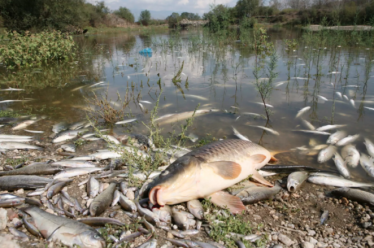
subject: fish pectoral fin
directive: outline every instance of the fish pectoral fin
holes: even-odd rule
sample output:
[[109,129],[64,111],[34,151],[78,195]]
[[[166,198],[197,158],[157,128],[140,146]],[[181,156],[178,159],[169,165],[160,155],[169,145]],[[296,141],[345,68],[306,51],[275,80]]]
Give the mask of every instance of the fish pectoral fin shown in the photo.
[[210,199],[211,202],[220,207],[229,209],[231,213],[236,214],[241,213],[241,212],[246,210],[246,209],[241,200],[239,197],[235,196],[223,191],[218,191],[205,198]]
[[216,162],[212,162],[205,164],[214,170],[214,172],[220,176],[225,179],[230,180],[237,178],[240,174],[242,170],[241,165],[237,163],[230,161],[220,161]]
[[269,187],[273,187],[273,185],[262,177],[259,173],[259,172],[255,170],[252,175],[252,178],[259,182],[260,183]]
[[263,162],[266,158],[266,156],[262,154],[256,154],[251,156],[250,157],[251,161],[252,161],[257,164],[257,163],[259,164]]

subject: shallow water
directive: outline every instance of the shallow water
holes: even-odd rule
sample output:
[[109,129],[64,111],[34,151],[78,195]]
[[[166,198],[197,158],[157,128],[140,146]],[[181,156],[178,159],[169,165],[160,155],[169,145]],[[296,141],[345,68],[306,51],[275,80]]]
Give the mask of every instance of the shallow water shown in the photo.
[[[117,93],[123,98],[127,90],[131,94],[132,98],[126,112],[138,118],[138,122],[128,125],[114,127],[116,132],[126,132],[130,126],[135,132],[147,134],[147,129],[141,122],[148,123],[151,111],[159,97],[158,116],[200,109],[220,109],[195,118],[187,133],[194,133],[201,139],[208,137],[221,138],[235,138],[232,127],[253,141],[273,151],[288,151],[292,148],[308,145],[311,139],[315,139],[317,143],[324,144],[329,136],[306,134],[291,131],[302,128],[299,120],[295,118],[296,112],[307,105],[312,109],[302,116],[317,127],[329,124],[348,124],[344,129],[350,134],[361,134],[361,139],[355,144],[359,151],[367,154],[362,137],[367,137],[373,140],[372,125],[374,118],[374,112],[363,107],[374,107],[374,88],[373,55],[372,47],[360,46],[351,46],[308,47],[301,41],[301,30],[277,30],[267,32],[275,44],[278,57],[277,69],[278,75],[273,85],[285,82],[274,88],[267,102],[273,106],[269,124],[263,119],[244,114],[250,112],[265,115],[264,106],[256,103],[262,101],[254,83],[253,71],[255,59],[253,52],[239,42],[235,42],[222,46],[215,46],[199,31],[182,32],[178,35],[173,33],[155,34],[150,36],[125,34],[77,36],[78,50],[79,55],[76,61],[34,69],[23,70],[16,73],[6,73],[2,69],[1,88],[18,87],[26,89],[20,92],[0,92],[0,100],[32,98],[34,100],[23,103],[1,103],[0,108],[5,109],[9,108],[49,117],[27,128],[34,130],[48,130],[47,134],[51,132],[51,125],[62,120],[70,123],[86,118],[85,109],[90,107],[85,99],[108,92],[108,98],[116,103]],[[334,168],[333,160],[323,164],[317,164],[317,156],[307,156],[292,152],[279,155],[283,164],[301,164],[315,166],[321,168]],[[180,130],[180,124],[186,124],[184,120],[180,122],[161,126],[165,135]],[[371,180],[360,166],[350,170],[356,180]],[[292,38],[300,41],[295,50],[287,51],[283,40]],[[247,124],[269,127],[279,132],[279,137]],[[355,100],[355,108],[347,101],[336,96],[336,90]],[[150,47],[154,50],[151,57],[142,56],[138,52],[146,47]],[[172,79],[181,67],[184,62],[180,83],[173,83]],[[151,104],[142,103],[146,110],[140,109],[137,99],[151,102]],[[105,81],[105,86],[89,87],[99,81]],[[318,95],[325,97],[328,101],[321,100]],[[17,130],[16,134],[27,134]],[[265,73],[260,78],[268,78]]]

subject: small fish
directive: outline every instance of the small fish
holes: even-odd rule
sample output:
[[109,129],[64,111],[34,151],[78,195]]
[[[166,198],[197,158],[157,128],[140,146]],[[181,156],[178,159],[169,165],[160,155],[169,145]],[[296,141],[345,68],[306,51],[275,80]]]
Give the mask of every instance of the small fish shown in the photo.
[[373,160],[366,155],[367,154],[361,153],[360,162],[360,163],[362,167],[366,172],[369,176],[374,177],[374,167]]
[[372,158],[374,157],[374,145],[368,138],[364,138],[365,142],[364,143],[366,147],[367,151]]
[[250,115],[256,117],[257,118],[266,119],[266,117],[262,115],[256,113],[248,112],[243,112],[245,113],[241,113],[245,115]]
[[344,131],[338,131],[330,135],[327,141],[328,144],[332,144],[333,146],[335,144],[342,139],[347,136],[347,133]]
[[71,152],[75,153],[76,151],[76,145],[73,143],[69,144],[65,144],[60,147],[64,150],[64,151]]
[[314,134],[323,135],[331,135],[330,133],[321,131],[311,130],[293,130],[291,131],[297,132],[301,132]]
[[369,110],[370,110],[374,111],[374,108],[368,107],[363,107],[365,108]]
[[245,188],[237,194],[235,195],[240,198],[242,202],[246,205],[256,203],[260,201],[268,200],[278,193],[281,189],[282,188],[278,186],[280,185],[275,185],[275,186],[271,188],[259,186],[249,187]]
[[152,104],[152,102],[143,100],[140,100],[139,102],[147,104]]
[[324,101],[328,101],[328,99],[320,95],[317,96]]
[[33,100],[31,99],[29,100],[6,100],[0,101],[0,103],[4,103],[17,102],[25,102]]
[[79,90],[87,86],[85,85],[81,86],[75,88],[70,91],[73,92],[74,92]]
[[125,208],[125,210],[130,212],[133,213],[137,212],[137,208],[135,203],[131,200],[126,197],[122,194],[120,194],[119,199],[119,203],[124,210]]
[[113,225],[121,226],[125,226],[126,224],[121,222],[118,220],[113,218],[101,217],[87,217],[89,218],[84,218],[78,219],[78,221],[90,226],[104,226],[108,224]]
[[322,225],[327,221],[329,214],[328,210],[325,210],[322,214],[320,220],[320,225]]
[[342,124],[344,125],[327,125],[317,128],[316,131],[326,131],[334,129],[336,129],[347,126],[348,125]]
[[343,99],[342,93],[340,92],[335,92],[336,95],[341,99]]
[[134,119],[130,119],[121,121],[115,123],[116,125],[125,124],[133,122],[137,120],[136,118],[132,118]]
[[101,85],[105,83],[104,81],[100,81],[100,82],[94,84],[88,87],[89,88],[95,87],[96,86]]
[[142,112],[146,112],[146,110],[142,104],[140,103],[138,103],[140,108]]
[[310,110],[311,107],[309,106],[307,106],[299,110],[295,118],[299,118],[300,117],[305,113]]
[[10,88],[4,89],[0,89],[0,91],[24,91],[24,89],[14,88],[8,87]]
[[173,207],[172,210],[172,217],[175,224],[179,227],[183,229],[188,230],[189,228],[190,227],[195,225],[196,223],[195,219],[194,221],[194,216],[191,214],[182,210],[178,209],[175,207]]
[[57,135],[52,141],[52,143],[58,143],[69,140],[76,138],[79,135],[83,133],[89,131],[86,129],[81,129],[77,130],[72,130],[64,131],[58,134]]
[[46,184],[50,183],[54,180],[44,177],[37,176],[31,175],[15,175],[13,176],[4,176],[0,177],[0,189],[3,190],[15,190],[23,188],[24,189],[31,189],[42,188],[46,186]]
[[263,102],[255,102],[255,104],[264,105],[269,108],[273,108],[275,107],[269,104],[265,104],[267,103],[264,104]]
[[0,149],[12,150],[16,149],[21,150],[43,150],[43,148],[41,147],[26,144],[17,142],[0,142]]
[[355,102],[353,99],[350,99],[350,103],[354,109],[355,107],[356,109]]
[[290,82],[288,81],[280,81],[282,82],[278,82],[274,87],[278,87],[284,84]]
[[194,98],[199,100],[208,101],[209,99],[208,98],[196,95],[186,94],[184,94],[185,97]]
[[100,188],[100,183],[92,176],[91,175],[87,183],[87,192],[89,196],[89,197],[93,198],[96,197],[99,192]]
[[289,192],[294,192],[301,188],[301,187],[304,183],[308,177],[309,173],[305,171],[296,171],[298,172],[294,172],[289,175],[287,181],[287,188]]
[[308,80],[308,78],[298,77],[291,77],[291,79],[302,80]]
[[336,147],[334,146],[328,146],[328,147],[320,151],[318,157],[318,163],[322,163],[326,162],[332,158],[336,151]]
[[111,204],[112,207],[116,205],[119,201],[120,196],[120,192],[117,190],[115,190],[114,193],[113,200]]
[[350,173],[346,165],[346,163],[343,159],[339,154],[337,151],[335,154],[335,157],[333,159],[338,170],[343,177],[349,179],[350,177]]
[[19,124],[12,128],[12,130],[20,130],[26,128],[26,127],[31,125],[35,123],[41,119],[37,119],[35,120],[27,120],[23,122],[19,123]]
[[349,98],[345,95],[343,95],[343,98],[348,101],[349,101]]
[[50,165],[59,165],[63,167],[72,168],[81,168],[85,167],[92,168],[96,167],[96,165],[92,163],[86,161],[72,160],[62,160],[54,162]]
[[89,168],[73,168],[67,169],[58,173],[54,176],[54,179],[68,178],[78,176],[87,174],[98,171],[102,170],[102,168],[91,168],[87,167]]
[[301,121],[302,125],[311,130],[315,130],[315,128],[310,122],[306,120],[301,118]]
[[202,205],[200,201],[198,200],[192,200],[187,202],[187,207],[190,212],[191,213],[198,219],[203,219],[204,214],[204,210]]
[[111,183],[105,190],[96,197],[94,199],[90,205],[89,209],[91,217],[92,216],[100,215],[102,213],[109,207],[113,200],[113,195],[116,188],[116,183]]
[[243,140],[250,141],[251,142],[247,137],[239,133],[239,131],[238,131],[233,127],[232,126],[234,134],[234,135],[240,139]]
[[336,143],[336,146],[344,146],[354,142],[359,138],[359,134],[355,135],[350,135],[344,138],[343,138]]
[[339,74],[341,73],[337,71],[333,71],[329,73],[327,74]]
[[61,123],[58,123],[54,125],[53,124],[52,130],[55,134],[56,132],[56,134],[61,132],[62,131],[67,129],[68,128],[68,124],[64,122],[59,122]]
[[362,190],[349,188],[340,188],[332,191],[331,194],[337,196],[344,197],[353,201],[361,202],[362,203],[366,203],[372,206],[374,206],[374,194]]
[[119,144],[117,145],[121,144],[116,138],[110,135],[102,135],[102,136],[104,139],[105,140],[110,143],[117,144]]
[[342,148],[342,156],[345,161],[346,161],[347,165],[353,167],[353,168],[357,167],[358,164],[360,160],[360,154],[354,146],[350,144],[347,145]]
[[28,130],[26,128],[24,131],[31,133],[44,133],[44,131]]
[[343,187],[373,187],[374,185],[374,184],[370,183],[357,182],[346,179],[333,175],[325,173],[313,173],[309,176],[308,181],[312,183],[317,184],[328,186]]
[[262,126],[246,125],[249,126],[259,128],[264,130],[268,132],[278,136],[280,135],[279,132],[276,131],[270,128],[269,128]]

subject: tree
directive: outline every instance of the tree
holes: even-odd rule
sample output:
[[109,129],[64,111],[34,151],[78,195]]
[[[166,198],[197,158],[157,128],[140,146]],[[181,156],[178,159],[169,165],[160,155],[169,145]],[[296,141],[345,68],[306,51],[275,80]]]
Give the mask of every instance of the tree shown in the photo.
[[148,25],[150,22],[151,18],[151,14],[149,10],[144,10],[142,11],[141,11],[139,19],[139,22],[143,24],[144,25]]
[[239,0],[236,5],[235,7],[237,11],[238,16],[236,16],[240,19],[242,19],[244,17],[252,17],[252,16],[257,14],[258,9],[260,5],[260,0]]
[[130,23],[134,23],[134,17],[130,10],[128,8],[124,7],[120,7],[118,10],[114,11],[114,15],[115,14],[120,17],[124,19]]
[[182,19],[183,19],[178,13],[174,12],[171,15],[166,18],[166,19],[168,22],[170,28],[176,28],[178,26],[178,22]]

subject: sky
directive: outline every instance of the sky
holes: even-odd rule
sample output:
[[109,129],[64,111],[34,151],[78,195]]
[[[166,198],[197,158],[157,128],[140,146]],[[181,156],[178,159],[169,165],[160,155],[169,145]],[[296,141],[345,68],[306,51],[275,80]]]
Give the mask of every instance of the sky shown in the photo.
[[[142,10],[147,9],[151,12],[151,17],[154,19],[164,19],[168,16],[173,12],[176,12],[180,14],[184,12],[198,13],[201,17],[205,13],[207,13],[210,9],[210,5],[215,4],[221,4],[226,5],[231,7],[235,6],[237,0],[134,0],[103,0],[110,10],[115,10],[122,6],[123,7],[127,7],[133,13],[136,20],[138,19],[139,15]],[[88,2],[94,3],[98,0],[88,0]]]

